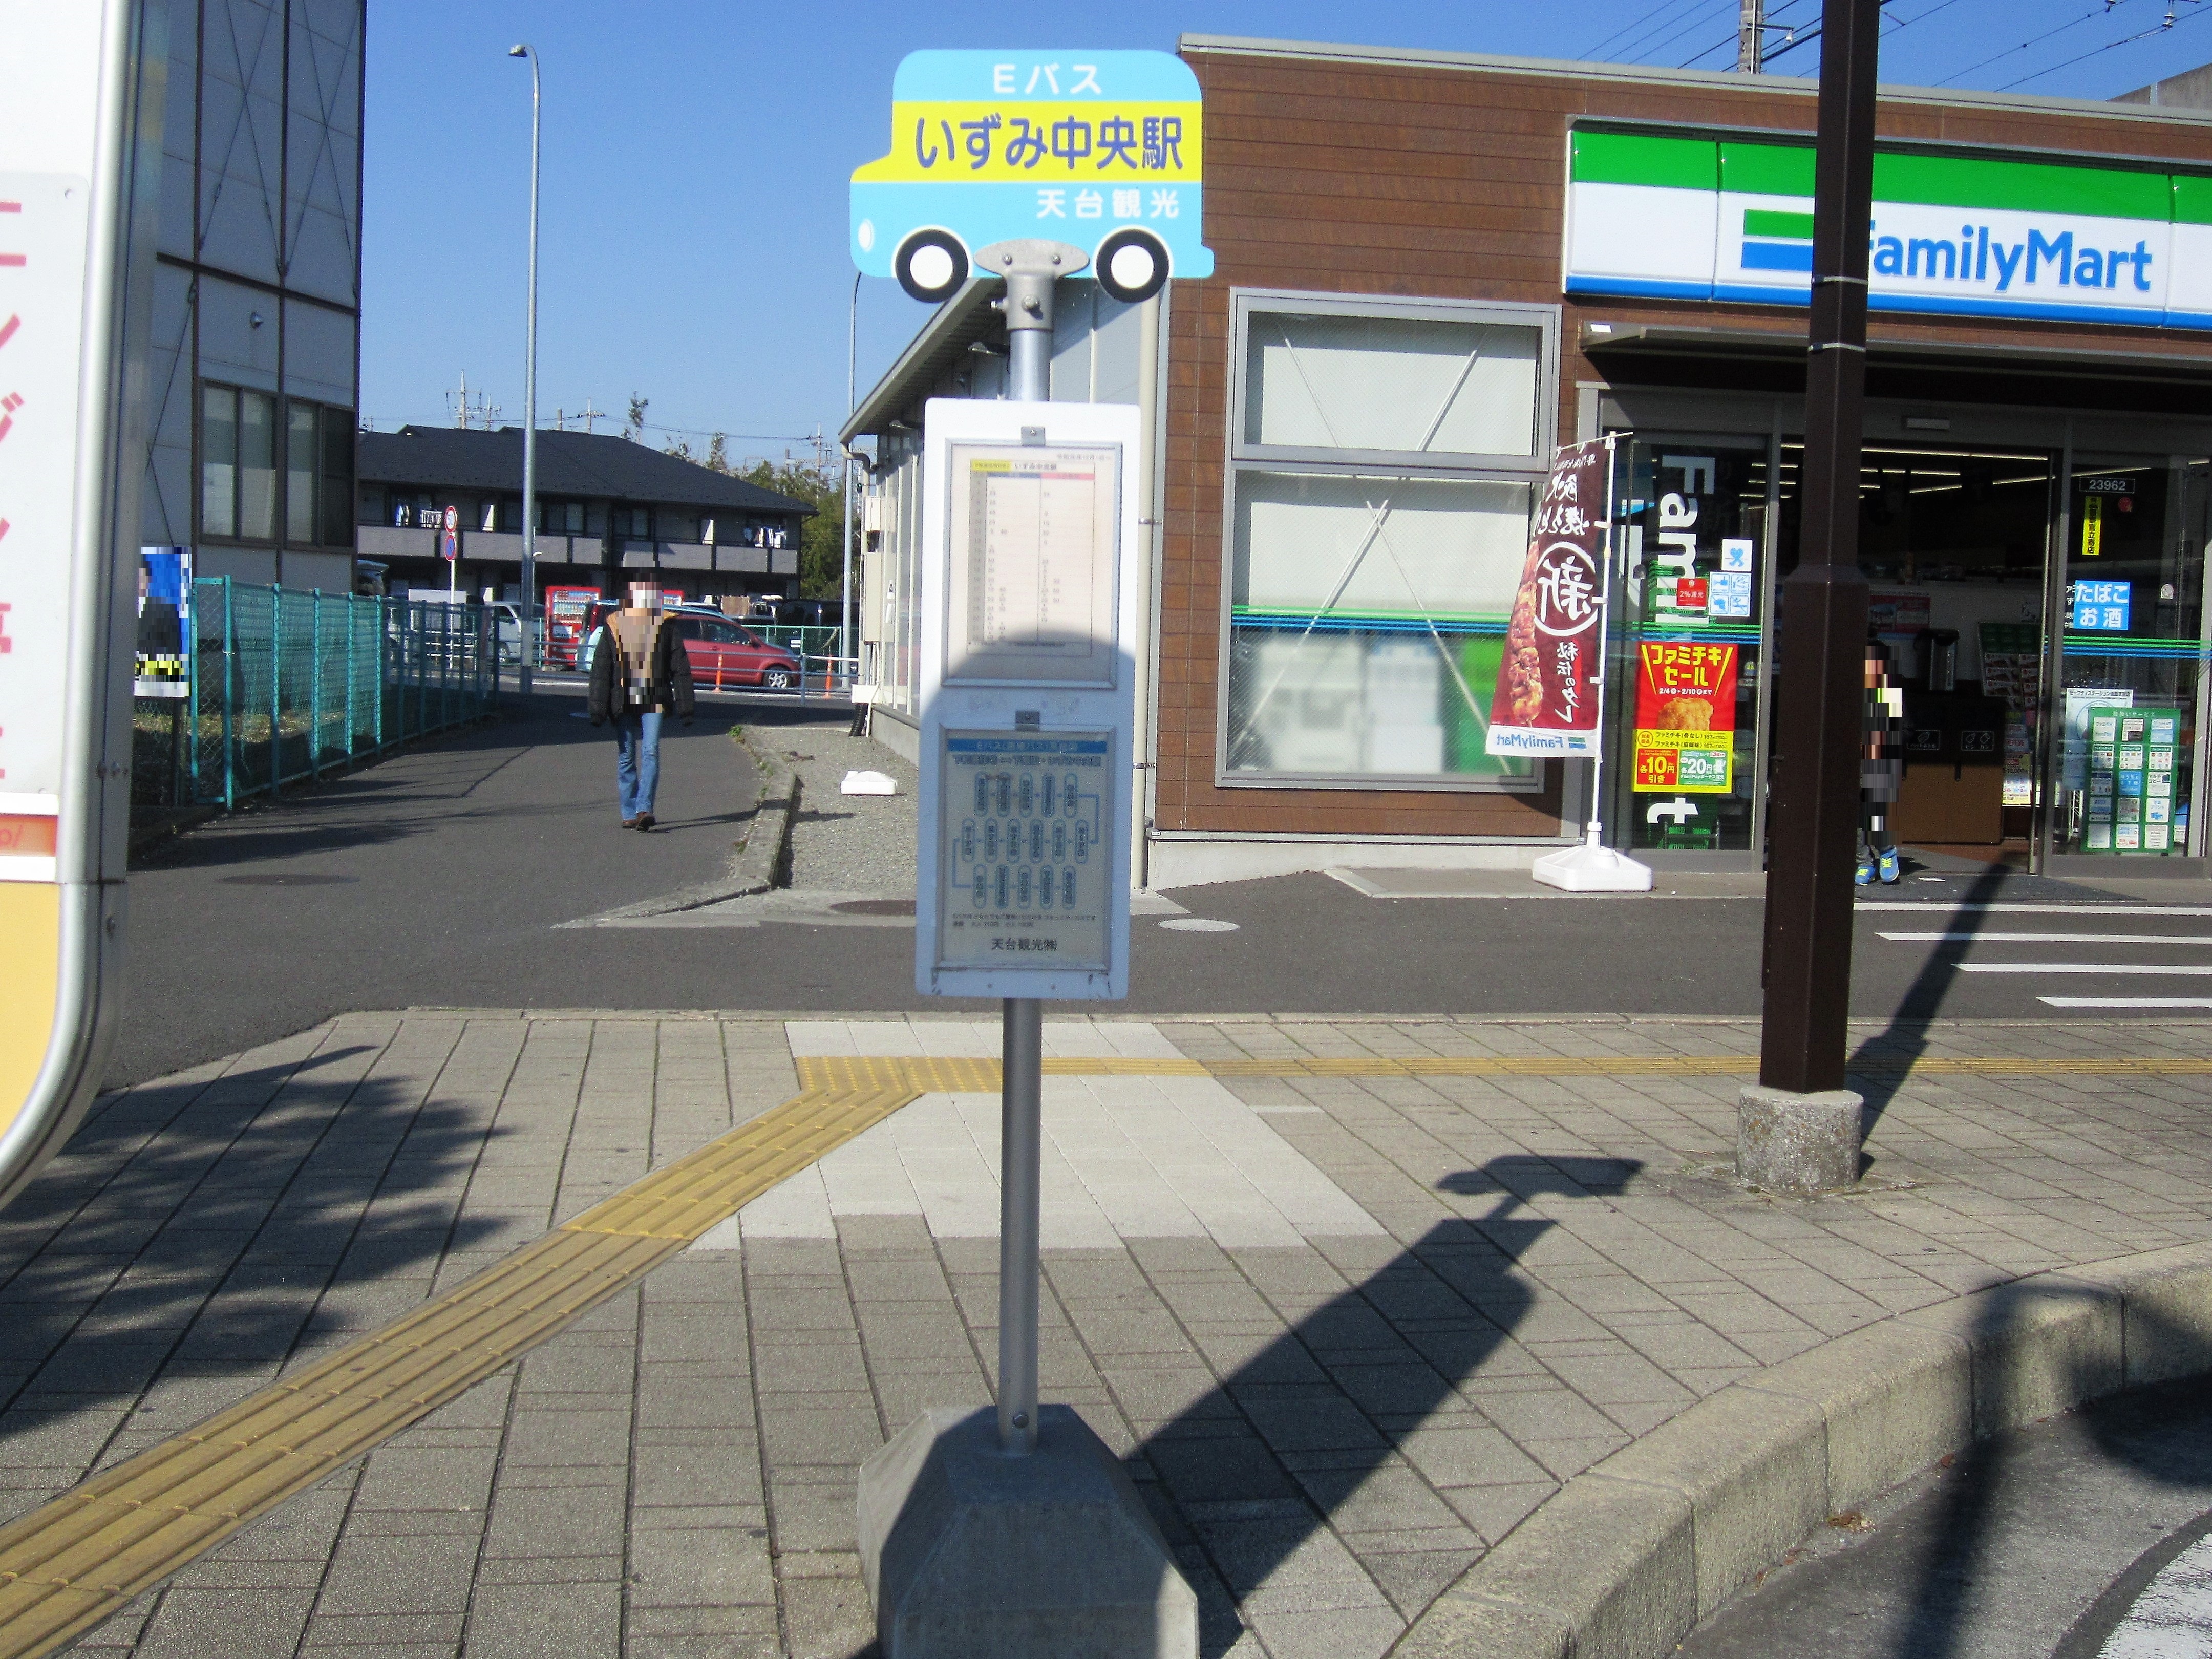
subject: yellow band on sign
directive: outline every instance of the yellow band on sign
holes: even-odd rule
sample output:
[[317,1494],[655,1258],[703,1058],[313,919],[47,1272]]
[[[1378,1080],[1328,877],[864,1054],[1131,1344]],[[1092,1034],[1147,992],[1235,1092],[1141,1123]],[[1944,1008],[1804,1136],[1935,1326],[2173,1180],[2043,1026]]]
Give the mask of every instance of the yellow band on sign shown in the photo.
[[1733,747],[1735,733],[1732,730],[1680,730],[1638,727],[1634,736],[1635,747],[1639,750],[1728,750]]
[[1195,101],[1079,104],[1008,100],[1002,101],[937,100],[893,104],[892,153],[855,171],[854,180],[879,182],[1080,184],[1138,189],[1154,185],[1198,184],[1201,179],[1202,106]]

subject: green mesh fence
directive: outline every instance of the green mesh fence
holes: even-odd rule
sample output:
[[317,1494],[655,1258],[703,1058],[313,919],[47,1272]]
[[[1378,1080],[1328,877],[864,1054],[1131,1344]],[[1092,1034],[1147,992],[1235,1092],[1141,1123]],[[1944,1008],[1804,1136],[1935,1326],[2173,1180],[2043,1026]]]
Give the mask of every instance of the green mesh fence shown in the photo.
[[215,577],[192,583],[190,694],[186,699],[137,699],[134,708],[134,806],[151,812],[190,805],[234,805],[240,799],[280,789],[411,738],[479,718],[494,708],[497,685],[490,618],[481,605],[295,592]]

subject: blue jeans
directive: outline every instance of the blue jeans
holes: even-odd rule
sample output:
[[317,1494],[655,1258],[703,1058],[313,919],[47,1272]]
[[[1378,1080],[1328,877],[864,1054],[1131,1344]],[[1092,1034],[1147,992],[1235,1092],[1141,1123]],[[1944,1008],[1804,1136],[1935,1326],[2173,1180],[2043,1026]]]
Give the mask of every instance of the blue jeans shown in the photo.
[[617,747],[617,774],[621,815],[625,820],[653,812],[657,793],[659,731],[662,716],[659,711],[632,712],[616,716],[612,721]]

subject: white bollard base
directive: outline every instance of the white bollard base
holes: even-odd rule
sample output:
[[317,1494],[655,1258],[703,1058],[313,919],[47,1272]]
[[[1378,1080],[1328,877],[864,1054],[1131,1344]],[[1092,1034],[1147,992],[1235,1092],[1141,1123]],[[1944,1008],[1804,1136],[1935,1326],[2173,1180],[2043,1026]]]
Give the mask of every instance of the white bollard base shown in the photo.
[[1632,892],[1650,890],[1655,881],[1652,869],[1613,848],[1588,842],[1536,858],[1530,872],[1535,880],[1571,892]]

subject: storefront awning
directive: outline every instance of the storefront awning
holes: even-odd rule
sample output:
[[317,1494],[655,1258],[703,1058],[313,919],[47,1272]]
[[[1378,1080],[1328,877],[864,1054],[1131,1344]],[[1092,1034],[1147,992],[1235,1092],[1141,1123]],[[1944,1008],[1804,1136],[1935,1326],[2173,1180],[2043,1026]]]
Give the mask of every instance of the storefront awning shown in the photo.
[[[1958,372],[2053,374],[2075,378],[2195,385],[2212,384],[2212,354],[2191,354],[2166,349],[2126,351],[2071,348],[2063,345],[1969,343],[1887,337],[1870,333],[1868,343],[1869,364],[1887,367],[1925,366]],[[1601,362],[1607,357],[1729,359],[1766,362],[1803,361],[1808,337],[1802,330],[1709,327],[1671,325],[1585,322],[1580,329],[1579,345],[1585,355]]]

